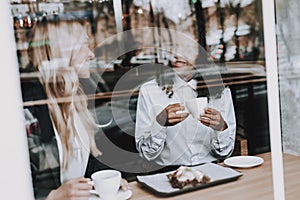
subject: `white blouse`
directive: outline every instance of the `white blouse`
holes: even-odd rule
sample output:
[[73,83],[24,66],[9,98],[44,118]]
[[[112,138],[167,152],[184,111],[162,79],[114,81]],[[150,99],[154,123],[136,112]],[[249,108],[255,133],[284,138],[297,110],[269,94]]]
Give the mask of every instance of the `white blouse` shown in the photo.
[[62,183],[66,182],[66,181],[84,176],[86,169],[90,152],[90,145],[88,135],[81,121],[77,112],[76,111],[74,117],[75,123],[75,127],[77,131],[79,134],[78,136],[74,138],[73,147],[74,151],[73,155],[68,161],[68,165],[67,169],[63,169],[62,165],[63,161],[63,153],[61,140],[55,127],[54,126],[55,135],[57,140],[59,155],[60,166],[61,166],[60,170],[61,174],[60,178]]
[[223,158],[230,155],[234,148],[236,127],[235,115],[232,100],[231,93],[229,88],[225,88],[220,99],[211,99],[208,106],[217,109],[221,114],[229,127],[223,131],[216,131],[211,128],[204,125],[190,115],[183,121],[173,126],[162,126],[156,121],[156,117],[167,105],[175,103],[184,103],[186,100],[197,97],[196,88],[196,81],[192,80],[187,83],[176,75],[173,87],[174,94],[172,98],[168,98],[168,95],[160,88],[155,80],[149,81],[141,86],[138,99],[137,110],[135,138],[137,148],[141,156],[148,160],[152,160],[161,165],[193,165],[212,161],[218,158]]

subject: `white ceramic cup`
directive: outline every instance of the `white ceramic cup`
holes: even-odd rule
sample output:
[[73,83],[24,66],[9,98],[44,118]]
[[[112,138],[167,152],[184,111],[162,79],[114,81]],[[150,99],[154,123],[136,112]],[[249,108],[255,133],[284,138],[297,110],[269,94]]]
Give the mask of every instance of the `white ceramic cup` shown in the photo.
[[117,194],[121,184],[121,174],[119,171],[115,170],[102,170],[92,174],[91,179],[92,177],[92,183],[94,186],[96,193],[100,196],[101,200],[116,200],[117,198]]
[[195,98],[187,101],[186,100],[185,105],[190,114],[196,119],[200,117],[200,114],[204,113],[204,110],[207,106],[208,100],[207,102],[207,97],[198,97],[200,98]]

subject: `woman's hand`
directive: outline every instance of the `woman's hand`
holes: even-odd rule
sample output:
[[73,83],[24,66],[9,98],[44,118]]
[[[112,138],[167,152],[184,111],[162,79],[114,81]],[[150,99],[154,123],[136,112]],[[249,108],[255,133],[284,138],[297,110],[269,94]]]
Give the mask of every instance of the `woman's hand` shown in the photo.
[[126,179],[122,178],[121,181],[120,189],[121,188],[123,190],[127,190],[131,189]]
[[227,127],[227,125],[222,116],[220,112],[212,108],[206,108],[205,107],[204,114],[200,115],[200,117],[198,120],[203,124],[214,129],[215,130],[220,131],[224,131]]
[[90,190],[94,189],[92,185],[88,183],[91,180],[87,178],[77,178],[79,179],[74,179],[66,182],[56,189],[51,191],[47,197],[46,200],[55,200],[59,199],[70,200],[75,200],[73,199],[80,200],[88,200],[90,196]]
[[[188,117],[189,114],[187,113],[183,113],[182,111],[186,110],[184,109],[186,108],[179,103],[174,103],[176,104],[171,104],[167,106],[164,110],[159,113],[156,118],[157,122],[162,126],[171,126],[175,125],[179,123]],[[178,112],[179,110],[180,112]]]

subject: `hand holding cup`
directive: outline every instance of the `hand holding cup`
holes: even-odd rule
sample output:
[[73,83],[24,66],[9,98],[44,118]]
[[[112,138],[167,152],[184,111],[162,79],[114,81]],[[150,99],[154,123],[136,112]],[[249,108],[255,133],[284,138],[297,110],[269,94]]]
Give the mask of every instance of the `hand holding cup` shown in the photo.
[[222,116],[220,112],[213,108],[205,108],[205,110],[204,114],[201,114],[199,120],[201,123],[218,131],[224,131],[227,127],[227,125]]
[[90,179],[81,177],[82,178],[78,178],[74,179],[64,182],[61,186],[56,189],[51,191],[47,197],[46,200],[56,199],[60,199],[69,200],[77,198],[78,199],[89,199],[90,195],[90,191],[92,188],[92,187],[89,183]]
[[113,200],[117,199],[117,195],[119,190],[121,186],[122,177],[120,172],[116,170],[103,170],[96,172],[91,176],[92,180],[91,184],[94,185],[95,190],[98,195],[100,196],[102,200]]
[[173,126],[179,123],[188,117],[189,113],[185,112],[185,108],[182,104],[178,103],[174,103],[176,104],[170,104],[156,116],[156,119],[158,123],[162,126]]

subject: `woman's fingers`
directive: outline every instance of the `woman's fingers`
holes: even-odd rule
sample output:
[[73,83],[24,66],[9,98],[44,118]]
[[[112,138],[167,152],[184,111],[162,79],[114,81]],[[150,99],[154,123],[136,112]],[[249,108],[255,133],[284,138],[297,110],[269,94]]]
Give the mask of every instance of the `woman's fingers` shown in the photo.
[[211,123],[211,119],[203,115],[201,115],[199,119],[200,122],[207,126],[209,126]]
[[226,129],[227,127],[227,126],[224,120],[219,111],[216,110],[212,108],[206,108],[204,114],[200,115],[199,121],[206,126],[213,128],[215,130],[222,131]]
[[187,113],[179,113],[173,112],[168,115],[168,120],[167,118],[168,123],[172,124],[176,124],[182,121],[187,118],[189,114]]
[[173,117],[168,119],[168,123],[172,125],[174,125],[182,121],[187,118],[188,114],[178,114],[178,117]]
[[121,185],[120,186],[122,190],[127,190],[131,189],[127,181],[127,180],[122,178],[121,181]]
[[84,190],[92,190],[93,188],[93,186],[87,183],[83,184],[83,183],[77,186],[80,187],[77,189]]
[[216,121],[212,120],[209,118],[204,117],[200,117],[199,120],[200,122],[206,126],[210,127],[216,130],[218,130],[218,124],[220,124]]
[[74,183],[74,187],[76,187],[76,189],[83,190],[89,190],[93,189],[93,186],[88,182],[92,181],[88,178],[80,178],[72,180]]
[[91,180],[90,179],[82,178],[78,178],[76,179],[70,180],[64,183],[58,188],[56,189],[51,191],[48,196],[47,199],[62,199],[69,200],[76,199],[88,200],[90,196],[90,191],[92,188],[92,186],[87,182]]
[[85,199],[90,197],[91,195],[90,191],[88,190],[77,190],[73,192],[72,195],[73,197]]
[[[156,119],[158,123],[164,126],[172,126],[177,124],[178,123],[179,123],[185,119],[186,119],[189,114],[181,111],[184,111],[185,109],[186,108],[179,103],[174,103],[176,104],[171,104],[166,107],[161,113],[160,112],[156,118]],[[179,110],[180,112],[178,112]]]
[[72,196],[79,197],[88,197],[90,196],[90,192],[89,191],[93,189],[93,186],[90,184],[89,183],[90,179],[86,178],[79,178],[70,181],[70,185],[72,192]]

